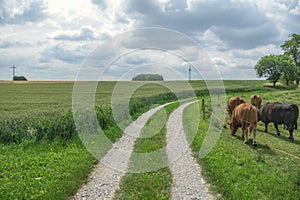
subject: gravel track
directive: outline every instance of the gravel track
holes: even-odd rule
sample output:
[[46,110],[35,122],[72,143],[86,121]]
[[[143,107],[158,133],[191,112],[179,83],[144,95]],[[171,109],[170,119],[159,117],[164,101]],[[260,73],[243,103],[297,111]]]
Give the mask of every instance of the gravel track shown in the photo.
[[112,199],[114,192],[118,187],[121,179],[124,174],[125,174],[134,145],[135,140],[140,134],[141,130],[144,126],[150,117],[157,111],[164,106],[158,106],[141,115],[137,120],[132,123],[124,130],[124,134],[119,140],[114,143],[112,148],[108,152],[94,168],[89,178],[89,182],[81,187],[73,198],[73,200],[93,200]]
[[[126,128],[122,137],[118,141],[114,143],[112,148],[108,152],[94,168],[90,176],[87,184],[83,185],[72,199],[75,200],[92,200],[113,199],[114,192],[118,189],[121,178],[126,172],[134,145],[136,138],[139,137],[141,130],[152,115],[157,111],[167,104],[154,108],[143,114],[135,121]],[[186,139],[182,124],[182,113],[185,107],[195,102],[190,102],[179,106],[170,116],[167,123],[167,151],[170,169],[173,177],[172,190],[172,199],[213,199],[213,197],[208,191],[208,187],[202,178],[200,168],[193,156]]]
[[190,149],[183,129],[182,120],[182,112],[186,107],[195,102],[191,102],[184,104],[178,108],[171,114],[167,123],[167,151],[169,162],[169,166],[173,177],[172,190],[172,199],[178,200],[187,199],[213,199],[213,196],[209,193],[208,189],[208,185],[203,181],[201,174],[201,170],[195,159],[192,155],[192,151]]

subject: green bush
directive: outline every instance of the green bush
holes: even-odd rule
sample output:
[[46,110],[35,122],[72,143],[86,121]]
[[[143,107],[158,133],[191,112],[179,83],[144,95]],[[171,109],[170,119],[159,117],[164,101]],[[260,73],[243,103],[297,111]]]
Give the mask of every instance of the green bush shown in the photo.
[[23,76],[14,76],[13,79],[15,81],[27,81],[27,79]]
[[162,81],[164,80],[163,76],[162,76],[158,74],[140,74],[132,78],[133,81]]

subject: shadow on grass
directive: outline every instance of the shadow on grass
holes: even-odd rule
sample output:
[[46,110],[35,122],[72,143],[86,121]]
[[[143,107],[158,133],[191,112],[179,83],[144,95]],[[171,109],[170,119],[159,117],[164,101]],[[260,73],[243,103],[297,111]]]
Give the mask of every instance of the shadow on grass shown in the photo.
[[275,85],[275,87],[272,85],[265,85],[262,87],[268,88],[280,90],[294,90],[298,88],[298,85],[294,84],[288,86],[286,85]]
[[[280,136],[278,136],[277,133],[271,132],[264,132],[264,130],[258,130],[263,134],[267,134],[273,136],[273,137],[281,139],[290,143],[292,143],[290,140],[289,139],[289,134],[288,132],[288,136],[284,135],[283,135],[282,131]],[[294,137],[294,141],[293,143],[295,144],[300,145],[300,141],[295,139],[295,137]],[[294,133],[292,134],[294,135]]]
[[229,135],[232,137],[241,141],[241,144],[249,146],[252,150],[259,150],[261,154],[262,153],[271,155],[275,155],[277,153],[271,149],[267,144],[263,144],[257,141],[257,142],[256,146],[251,145],[253,144],[253,138],[248,138],[248,143],[246,144],[244,144],[242,137],[238,135]]

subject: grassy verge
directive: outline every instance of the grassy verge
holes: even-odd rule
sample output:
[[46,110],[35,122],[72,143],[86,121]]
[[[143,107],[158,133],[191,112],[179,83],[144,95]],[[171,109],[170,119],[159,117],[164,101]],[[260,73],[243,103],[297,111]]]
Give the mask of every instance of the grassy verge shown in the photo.
[[[162,165],[167,166],[167,156],[165,151],[166,141],[166,132],[165,123],[167,118],[170,114],[179,104],[178,103],[174,103],[167,106],[154,114],[148,121],[141,134],[141,138],[137,138],[134,149],[134,153],[138,153],[132,156],[129,166],[130,170],[138,171],[149,170],[149,172],[133,173],[126,173],[122,179],[120,185],[120,189],[116,190],[115,199],[170,199],[171,177],[171,173],[168,167],[163,167],[152,172],[150,166],[154,169],[158,168]],[[144,154],[154,152],[158,152],[154,158],[145,159],[146,155]],[[144,155],[140,158],[139,153]],[[144,158],[145,160],[140,160]]]
[[[241,136],[241,130],[239,129],[236,136],[230,136],[230,128],[223,128],[223,132],[211,152],[203,159],[199,159],[198,154],[206,134],[209,124],[209,120],[201,120],[199,125],[198,132],[191,146],[195,156],[202,167],[202,172],[206,179],[211,185],[211,190],[222,195],[222,199],[294,199],[300,196],[300,160],[294,157],[276,150],[274,147],[285,151],[285,152],[299,156],[300,137],[296,130],[295,134],[295,143],[290,143],[287,138],[287,131],[282,131],[282,137],[277,137],[274,128],[270,124],[270,130],[271,134],[267,134],[263,132],[263,125],[260,121],[257,133],[258,147],[252,147],[250,141],[248,146],[242,143]],[[294,91],[283,91],[268,93],[263,93],[263,102],[270,101],[282,101],[283,95],[286,100],[299,104],[299,90]],[[184,125],[186,131],[193,122],[193,113],[195,104],[187,108],[184,112]],[[243,95],[247,102],[249,101],[250,93],[244,93]],[[236,94],[242,96],[240,92]]]
[[87,151],[78,138],[73,138],[75,139],[65,142],[57,141],[49,143],[45,142],[38,143],[24,142],[20,144],[0,145],[0,158],[1,162],[0,169],[0,199],[68,199],[69,196],[74,194],[79,186],[85,182],[87,173],[88,175],[96,161]]

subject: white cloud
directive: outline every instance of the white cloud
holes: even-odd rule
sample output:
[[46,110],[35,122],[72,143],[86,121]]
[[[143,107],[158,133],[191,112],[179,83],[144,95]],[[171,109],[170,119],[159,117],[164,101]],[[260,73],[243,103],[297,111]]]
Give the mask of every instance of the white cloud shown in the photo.
[[95,40],[98,36],[96,29],[94,28],[90,25],[86,26],[83,26],[78,29],[80,30],[57,30],[49,35],[50,38],[57,40],[71,40],[75,41],[86,40]]

